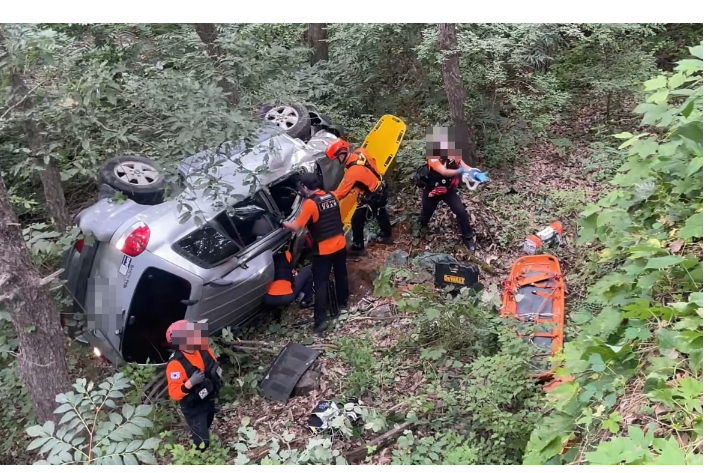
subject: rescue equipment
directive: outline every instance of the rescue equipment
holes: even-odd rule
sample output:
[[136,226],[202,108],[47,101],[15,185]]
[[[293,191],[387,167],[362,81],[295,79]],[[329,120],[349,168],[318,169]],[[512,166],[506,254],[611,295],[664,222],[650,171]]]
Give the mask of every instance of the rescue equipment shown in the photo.
[[[374,161],[377,168],[383,177],[391,164],[399,148],[406,130],[406,125],[401,119],[392,115],[383,115],[367,136],[361,147],[365,149],[369,155]],[[341,218],[343,223],[344,231],[349,231],[351,227],[351,219],[358,205],[359,190],[354,189],[340,201],[340,210]]]
[[544,381],[550,380],[553,376],[549,357],[563,348],[564,309],[564,291],[565,287],[559,263],[556,257],[546,254],[520,257],[513,263],[509,277],[504,283],[502,298],[503,306],[500,313],[504,317],[513,317],[522,322],[532,325],[546,324],[551,327],[529,335],[530,341],[541,353],[536,355],[531,363],[538,368],[534,376]]
[[527,254],[531,255],[536,253],[544,246],[558,246],[562,244],[562,225],[558,220],[549,225],[535,234],[527,236],[523,244],[523,251]]

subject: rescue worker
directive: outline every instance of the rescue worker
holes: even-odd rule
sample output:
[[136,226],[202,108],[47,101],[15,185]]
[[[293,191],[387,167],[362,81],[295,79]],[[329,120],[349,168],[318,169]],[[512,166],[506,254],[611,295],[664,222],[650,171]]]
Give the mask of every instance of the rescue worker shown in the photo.
[[388,193],[386,185],[377,169],[375,160],[369,155],[364,148],[357,148],[350,154],[349,149],[349,143],[340,137],[326,148],[326,155],[331,159],[336,159],[345,165],[345,175],[337,190],[333,191],[333,195],[340,201],[350,193],[353,188],[358,190],[358,205],[351,219],[353,242],[349,254],[363,257],[366,253],[364,242],[364,228],[369,214],[377,219],[381,232],[378,240],[383,243],[392,244],[391,234],[392,230],[386,206],[388,197]]
[[451,210],[455,214],[464,244],[468,250],[475,250],[475,236],[472,229],[469,215],[456,189],[461,182],[462,174],[467,173],[471,175],[481,171],[465,164],[462,160],[464,145],[452,140],[444,146],[428,146],[427,155],[428,173],[423,191],[422,202],[422,210],[418,220],[421,230],[426,228],[439,203],[443,201]]
[[299,214],[294,221],[282,223],[285,229],[296,232],[300,231],[303,227],[307,227],[316,247],[316,254],[313,258],[312,270],[313,274],[315,298],[314,311],[314,323],[313,332],[319,333],[325,330],[328,325],[327,315],[328,305],[328,281],[332,270],[335,277],[337,303],[341,307],[345,307],[349,293],[346,262],[345,239],[338,201],[332,193],[322,191],[319,177],[313,173],[306,173],[300,177],[306,197]]
[[167,341],[177,348],[171,356],[166,368],[169,396],[179,402],[187,423],[192,433],[192,440],[196,447],[204,451],[209,445],[209,429],[218,410],[216,402],[222,383],[222,370],[213,352],[208,345],[207,324],[190,322],[185,319],[172,323],[166,333]]
[[265,299],[266,305],[276,307],[286,307],[297,299],[300,299],[300,308],[312,307],[313,303],[313,274],[310,266],[305,267],[298,271],[292,268],[292,256],[288,248],[275,253],[273,256],[274,264],[274,280],[271,284]]

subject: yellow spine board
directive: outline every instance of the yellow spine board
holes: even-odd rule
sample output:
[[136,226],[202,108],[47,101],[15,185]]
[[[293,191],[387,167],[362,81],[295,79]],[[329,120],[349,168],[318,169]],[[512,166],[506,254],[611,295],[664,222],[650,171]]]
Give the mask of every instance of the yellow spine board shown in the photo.
[[[361,147],[367,150],[368,154],[375,160],[376,166],[381,175],[384,176],[387,170],[393,161],[406,131],[406,125],[401,119],[392,115],[384,115],[377,123],[367,136]],[[358,191],[354,189],[339,202],[344,229],[347,233],[351,228],[351,219],[357,207]]]

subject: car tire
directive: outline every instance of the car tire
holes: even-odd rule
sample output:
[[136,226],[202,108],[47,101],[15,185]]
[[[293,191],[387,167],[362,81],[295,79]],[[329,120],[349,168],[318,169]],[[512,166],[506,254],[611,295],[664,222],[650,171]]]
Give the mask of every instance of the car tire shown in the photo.
[[311,138],[311,122],[309,112],[303,104],[299,103],[262,105],[259,111],[259,117],[267,122],[279,127],[286,132],[289,136],[306,141]]
[[163,202],[164,193],[168,186],[164,176],[156,162],[148,158],[139,156],[119,156],[110,159],[102,165],[99,178],[100,184],[105,184],[116,190],[121,191],[128,198],[142,205],[154,205]]
[[337,123],[329,116],[324,114],[318,113],[321,121],[321,129],[323,129],[339,138],[344,135],[344,129],[341,125]]

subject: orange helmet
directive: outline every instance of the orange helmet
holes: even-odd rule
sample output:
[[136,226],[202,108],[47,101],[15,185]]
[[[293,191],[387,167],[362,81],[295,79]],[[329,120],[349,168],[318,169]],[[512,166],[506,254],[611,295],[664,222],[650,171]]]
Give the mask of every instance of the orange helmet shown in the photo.
[[326,156],[331,159],[335,159],[340,158],[343,154],[347,155],[349,151],[349,144],[345,139],[339,138],[330,144],[326,149]]

